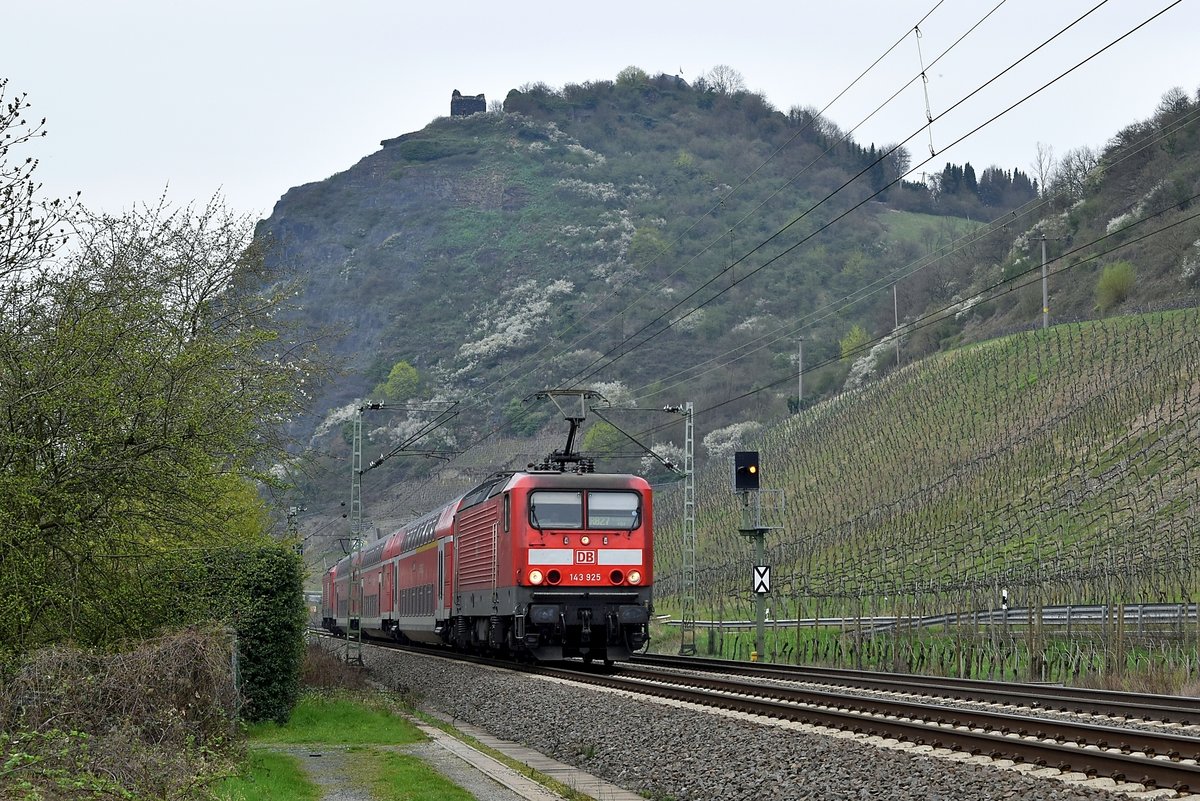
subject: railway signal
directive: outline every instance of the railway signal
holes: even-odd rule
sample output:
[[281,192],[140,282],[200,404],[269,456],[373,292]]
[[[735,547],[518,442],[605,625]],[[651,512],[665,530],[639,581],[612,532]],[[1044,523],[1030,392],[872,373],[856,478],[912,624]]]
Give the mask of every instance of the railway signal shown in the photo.
[[760,485],[759,453],[755,451],[736,451],[734,462],[734,489],[739,492],[746,491],[759,491]]
[[765,524],[763,517],[764,499],[769,512],[773,506],[776,513],[782,510],[782,496],[780,490],[760,490],[761,469],[758,451],[736,451],[734,455],[733,490],[740,498],[742,506],[740,533],[753,539],[755,552],[753,591],[756,597],[756,649],[752,656],[753,661],[764,654],[766,597],[770,592],[770,566],[766,564],[765,537],[768,530],[779,527]]

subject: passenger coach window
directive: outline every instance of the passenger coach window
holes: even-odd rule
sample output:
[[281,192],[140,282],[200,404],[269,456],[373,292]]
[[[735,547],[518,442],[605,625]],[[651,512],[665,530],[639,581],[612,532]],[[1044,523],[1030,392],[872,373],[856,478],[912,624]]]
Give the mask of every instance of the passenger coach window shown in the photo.
[[639,497],[637,493],[629,492],[590,492],[588,496],[588,528],[633,530],[639,523]]
[[582,528],[582,493],[563,491],[535,491],[530,494],[530,524],[537,528]]

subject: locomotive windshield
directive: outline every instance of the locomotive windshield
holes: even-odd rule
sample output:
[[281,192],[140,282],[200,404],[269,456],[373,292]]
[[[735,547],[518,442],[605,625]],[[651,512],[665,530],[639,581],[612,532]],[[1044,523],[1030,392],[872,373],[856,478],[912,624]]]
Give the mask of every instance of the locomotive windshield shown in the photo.
[[[530,523],[537,528],[584,528],[584,500],[582,491],[535,491],[530,494]],[[586,526],[590,529],[607,529],[630,530],[635,529],[639,523],[640,499],[638,493],[617,491],[588,492]]]
[[637,527],[639,520],[639,495],[633,492],[591,492],[588,496],[588,528],[632,530]]
[[582,492],[560,491],[535,491],[530,494],[530,516],[532,525],[538,528],[582,528]]

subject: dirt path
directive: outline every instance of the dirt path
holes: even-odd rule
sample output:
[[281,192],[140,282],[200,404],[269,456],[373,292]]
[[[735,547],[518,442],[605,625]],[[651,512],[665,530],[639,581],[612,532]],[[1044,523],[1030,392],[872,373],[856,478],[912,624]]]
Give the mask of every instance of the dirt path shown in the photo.
[[[293,756],[298,760],[308,776],[322,791],[321,801],[373,801],[371,794],[355,776],[355,761],[358,753],[343,746],[297,746],[271,745],[258,747]],[[479,801],[527,801],[523,797],[478,771],[437,743],[433,741],[403,746],[372,746],[372,748],[410,754],[419,758]]]

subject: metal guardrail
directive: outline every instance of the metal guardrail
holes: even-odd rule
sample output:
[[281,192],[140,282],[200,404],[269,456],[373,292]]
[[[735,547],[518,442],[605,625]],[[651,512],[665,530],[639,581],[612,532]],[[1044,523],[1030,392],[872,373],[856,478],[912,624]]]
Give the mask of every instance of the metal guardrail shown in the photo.
[[[767,625],[774,627],[825,627],[858,630],[886,631],[899,629],[998,625],[1016,627],[1038,623],[1043,627],[1065,628],[1112,625],[1119,621],[1127,628],[1132,627],[1140,631],[1150,628],[1175,627],[1198,623],[1198,605],[1178,603],[1107,604],[1045,606],[1040,608],[1012,607],[1005,609],[982,610],[917,617],[874,616],[868,617],[768,618]],[[753,629],[757,624],[752,620],[698,620],[694,621],[697,628],[732,630]],[[665,620],[666,625],[679,626],[681,621]]]
[[1042,626],[1070,629],[1075,626],[1096,626],[1113,625],[1119,622],[1125,627],[1143,630],[1147,628],[1176,627],[1197,622],[1197,604],[1152,604],[1122,604],[1064,605],[1035,608],[1015,607],[958,614],[947,614],[908,619],[900,618],[890,623],[874,626],[877,631],[907,627],[916,628],[969,625],[1002,625],[1017,627],[1036,623]]

